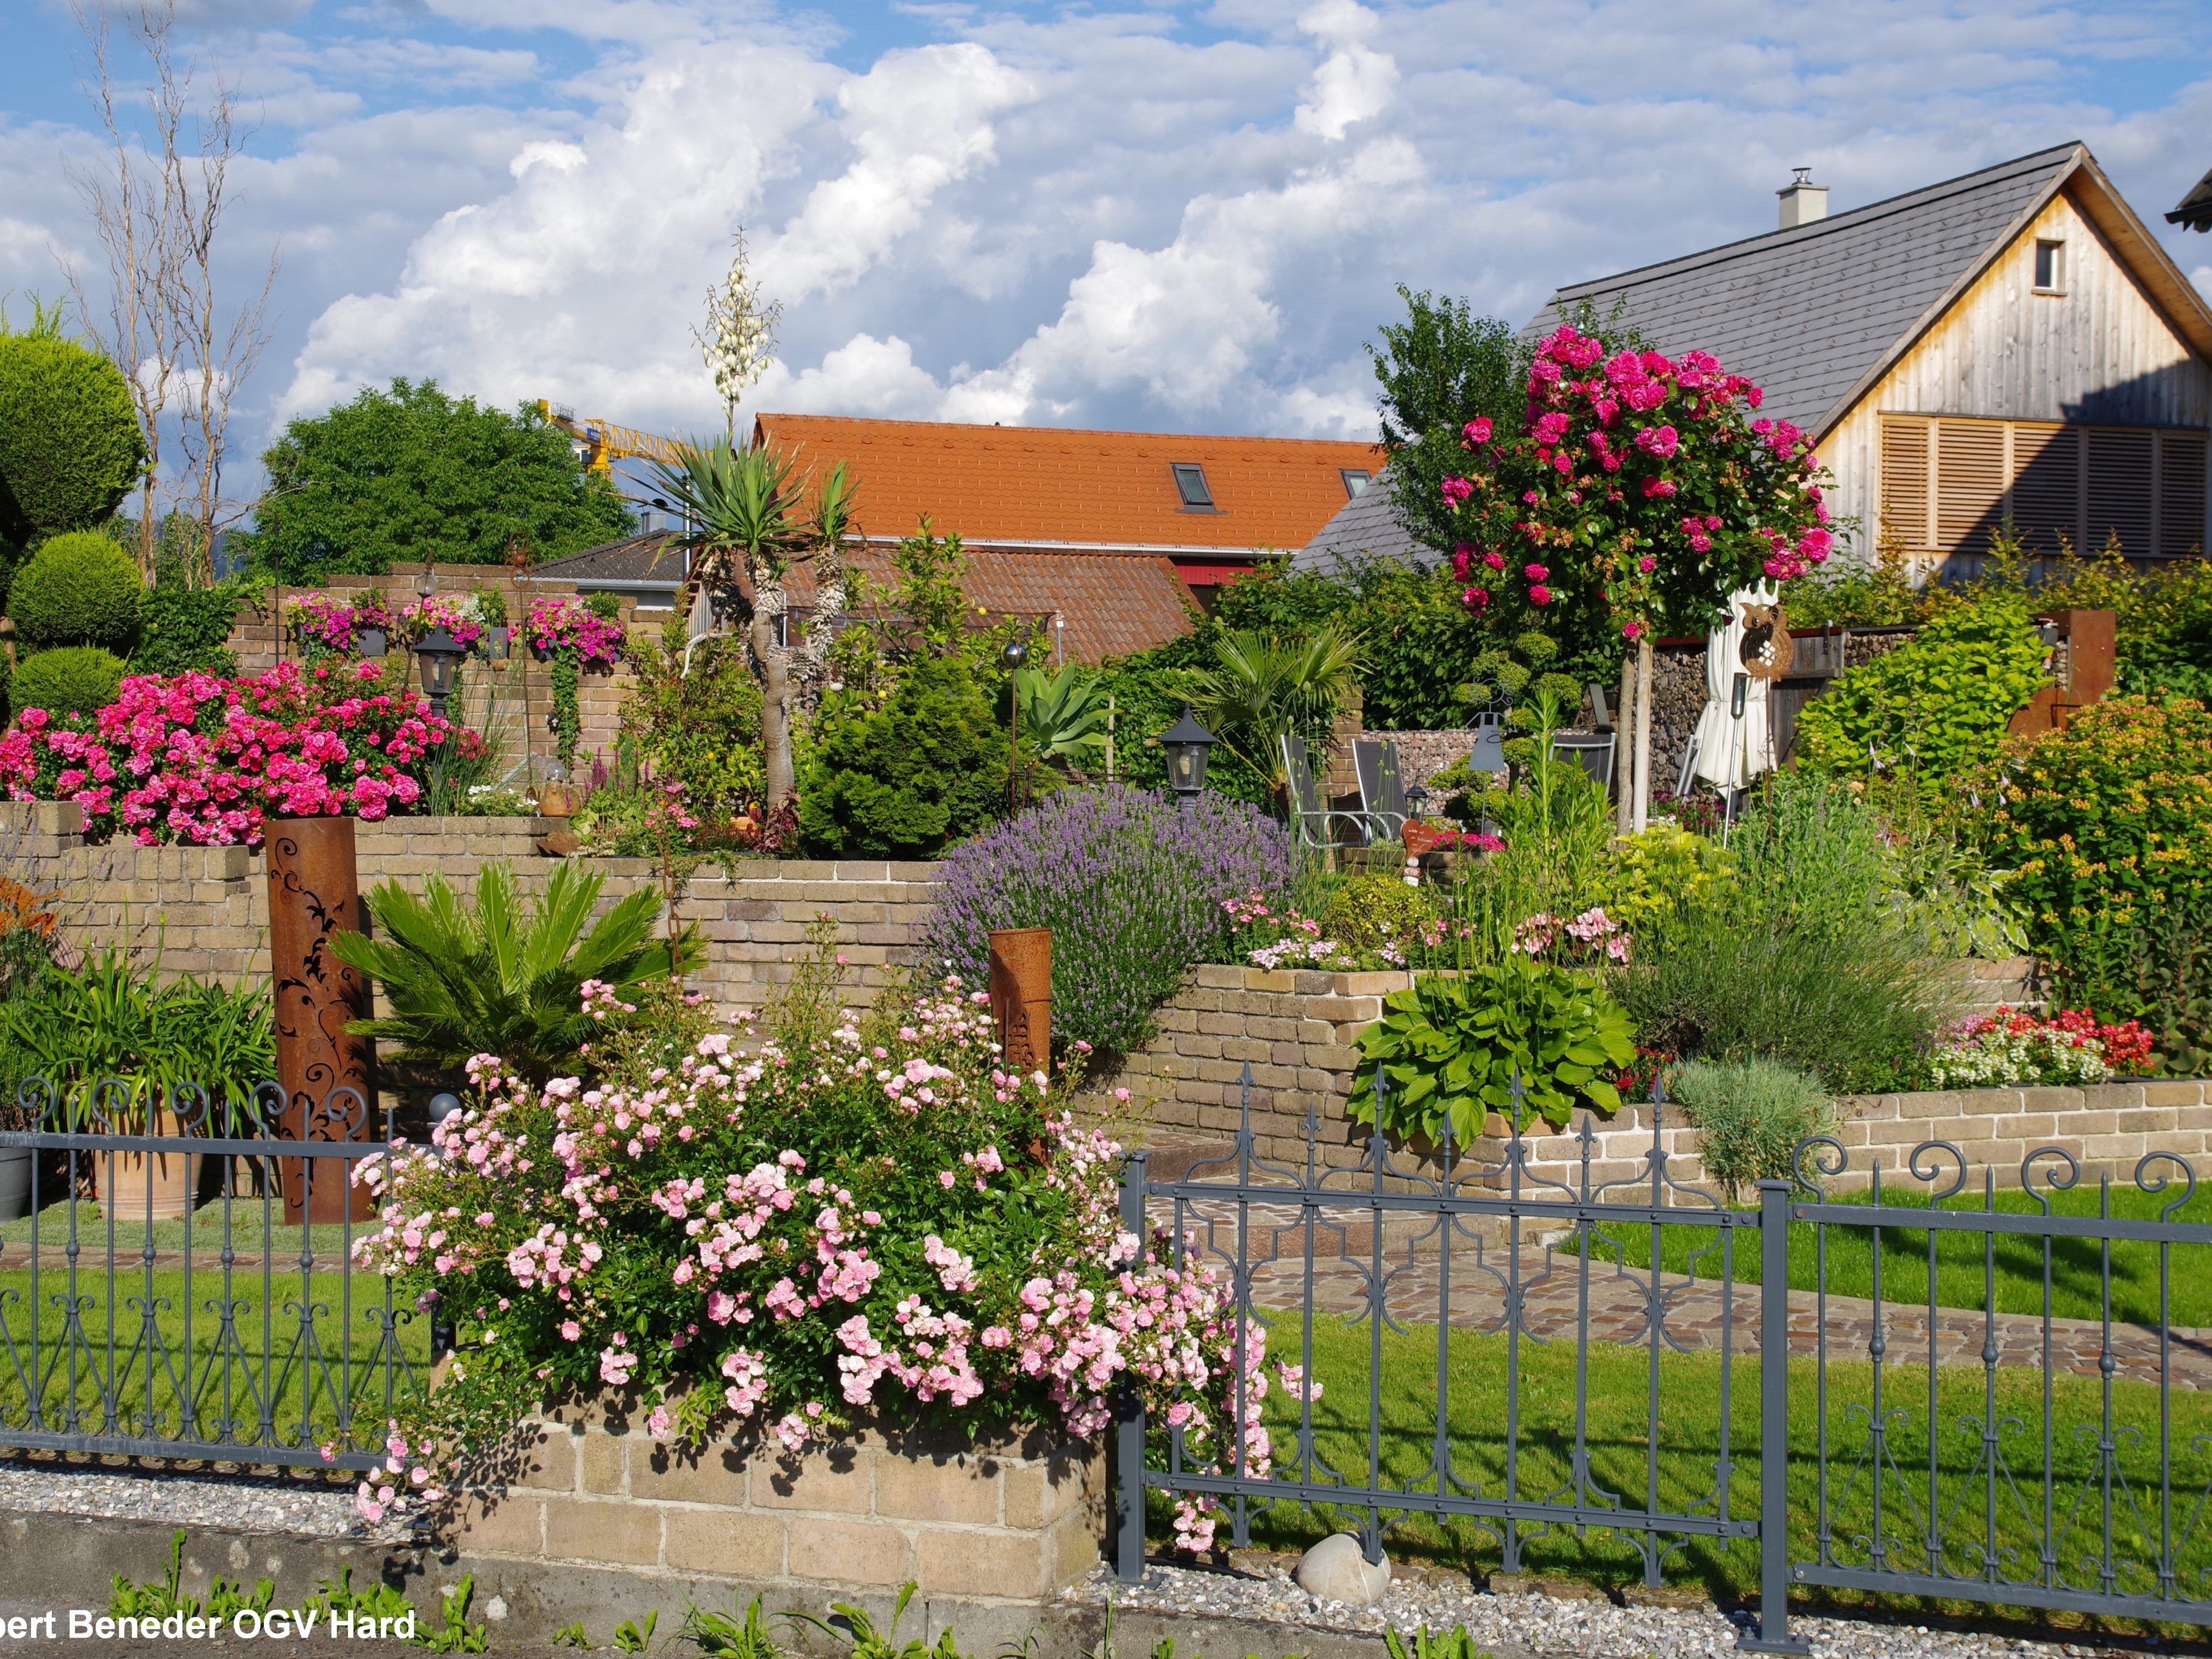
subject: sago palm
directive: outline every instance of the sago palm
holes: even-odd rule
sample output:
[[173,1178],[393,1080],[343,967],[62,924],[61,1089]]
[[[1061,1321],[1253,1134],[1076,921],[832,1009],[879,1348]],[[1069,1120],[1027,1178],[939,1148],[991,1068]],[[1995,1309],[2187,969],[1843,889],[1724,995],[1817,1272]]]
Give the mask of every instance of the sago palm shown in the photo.
[[512,872],[505,865],[486,865],[479,873],[472,906],[441,875],[428,875],[419,896],[395,881],[381,883],[368,897],[378,936],[342,933],[332,939],[333,954],[378,981],[388,1012],[384,1017],[349,1023],[349,1031],[398,1042],[397,1059],[453,1070],[478,1053],[493,1053],[537,1081],[574,1067],[580,1046],[590,1041],[598,1023],[581,1007],[580,988],[593,978],[622,990],[692,969],[703,953],[696,934],[687,930],[672,944],[653,933],[660,898],[648,888],[628,895],[591,921],[605,877],[565,860],[556,867],[543,900],[524,910]]

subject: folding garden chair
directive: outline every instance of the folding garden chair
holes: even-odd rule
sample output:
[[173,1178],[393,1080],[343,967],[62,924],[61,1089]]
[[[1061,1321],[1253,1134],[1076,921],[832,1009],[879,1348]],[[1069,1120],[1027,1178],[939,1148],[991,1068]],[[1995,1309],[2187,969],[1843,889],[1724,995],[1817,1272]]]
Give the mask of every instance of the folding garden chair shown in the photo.
[[1354,739],[1353,756],[1363,807],[1371,837],[1376,840],[1395,840],[1401,835],[1408,813],[1395,742]]
[[1304,740],[1285,733],[1280,741],[1290,794],[1291,825],[1298,846],[1309,848],[1329,848],[1342,845],[1365,846],[1369,839],[1369,827],[1362,814],[1330,809],[1322,800],[1312,766],[1308,745]]
[[1554,759],[1570,759],[1579,763],[1589,775],[1610,794],[1612,788],[1617,733],[1610,730],[1589,733],[1564,732],[1554,733],[1551,752]]

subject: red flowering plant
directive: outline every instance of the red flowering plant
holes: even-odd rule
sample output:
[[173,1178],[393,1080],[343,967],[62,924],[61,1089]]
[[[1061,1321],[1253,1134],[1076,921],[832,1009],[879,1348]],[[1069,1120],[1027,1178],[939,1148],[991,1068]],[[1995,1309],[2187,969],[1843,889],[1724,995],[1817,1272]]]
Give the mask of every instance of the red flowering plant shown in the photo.
[[465,759],[482,741],[429,712],[426,700],[406,686],[402,666],[368,660],[339,667],[283,663],[259,676],[226,679],[196,671],[175,677],[134,676],[124,678],[115,702],[90,716],[55,716],[38,708],[24,708],[0,741],[0,788],[9,799],[73,800],[83,807],[88,836],[128,833],[142,843],[258,844],[265,816],[350,815],[374,821],[415,804],[436,751],[450,742]]
[[[442,1494],[524,1417],[562,1396],[628,1393],[653,1437],[689,1447],[726,1437],[794,1455],[873,1421],[927,1422],[970,1438],[1036,1425],[1080,1440],[1103,1433],[1118,1387],[1136,1388],[1164,1443],[1171,1433],[1196,1466],[1268,1470],[1265,1329],[1239,1315],[1228,1279],[1156,1237],[1145,1261],[1119,1220],[1119,1146],[1069,1111],[1075,1077],[1010,1072],[993,1036],[987,998],[953,980],[857,1015],[838,1010],[834,937],[818,937],[792,992],[762,1020],[744,1013],[720,1024],[696,1000],[665,988],[627,1002],[592,982],[581,994],[605,1034],[578,1058],[583,1073],[533,1085],[489,1054],[470,1061],[470,1101],[434,1133],[434,1146],[364,1163],[358,1179],[378,1193],[382,1224],[356,1255],[456,1326],[456,1362],[395,1431],[414,1462],[362,1487],[363,1511],[380,1516],[417,1489]],[[1212,1526],[1203,1498],[1184,1503],[1176,1530],[1191,1548],[1208,1546]]]
[[1558,636],[1585,635],[1610,625],[1631,641],[1653,628],[1703,631],[1734,592],[1763,577],[1786,581],[1826,561],[1833,544],[1811,437],[1790,422],[1756,416],[1761,390],[1700,351],[1672,359],[1653,350],[1607,352],[1601,339],[1565,325],[1538,346],[1528,380],[1528,402],[1522,431],[1500,434],[1487,417],[1469,422],[1462,434],[1468,468],[1441,486],[1464,532],[1452,563],[1468,611],[1506,630],[1537,626]]
[[566,651],[573,652],[578,665],[612,667],[623,643],[623,631],[617,622],[600,616],[580,600],[566,597],[535,599],[529,608],[524,635],[532,649],[544,657]]

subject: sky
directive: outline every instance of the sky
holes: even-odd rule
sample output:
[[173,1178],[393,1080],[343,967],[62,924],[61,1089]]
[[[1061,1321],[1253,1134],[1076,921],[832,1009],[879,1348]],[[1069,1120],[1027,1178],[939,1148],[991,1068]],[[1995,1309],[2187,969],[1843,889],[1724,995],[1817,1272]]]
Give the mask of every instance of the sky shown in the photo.
[[[1518,326],[1556,287],[1770,229],[1793,167],[1809,167],[1837,212],[2064,140],[2082,139],[2199,289],[2212,295],[2212,238],[2166,227],[2161,216],[2212,164],[2212,0],[1230,0],[783,4],[744,0],[180,0],[179,41],[206,85],[227,81],[256,123],[221,240],[223,280],[243,297],[276,252],[269,347],[238,394],[237,447],[258,454],[285,422],[403,375],[502,404],[543,397],[589,416],[682,437],[719,429],[723,415],[691,332],[744,226],[761,289],[784,306],[776,362],[745,403],[757,410],[1157,430],[1373,437],[1375,381],[1364,348],[1401,308],[1396,284],[1458,296]],[[54,0],[0,6],[0,285],[15,308],[66,292],[72,264],[98,302],[101,257],[72,176],[101,163],[79,20]]]

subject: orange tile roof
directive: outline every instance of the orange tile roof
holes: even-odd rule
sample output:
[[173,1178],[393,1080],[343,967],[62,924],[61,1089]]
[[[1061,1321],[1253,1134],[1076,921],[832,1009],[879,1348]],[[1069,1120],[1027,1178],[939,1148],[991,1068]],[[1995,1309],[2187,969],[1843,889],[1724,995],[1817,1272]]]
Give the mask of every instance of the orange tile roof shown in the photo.
[[[909,535],[925,514],[940,533],[957,532],[969,543],[1243,554],[1302,549],[1348,500],[1340,470],[1380,471],[1383,457],[1376,447],[1359,442],[991,426],[769,413],[757,418],[756,435],[793,454],[809,471],[845,460],[860,482],[858,524],[872,541]],[[1183,510],[1171,464],[1201,465],[1217,511]]]
[[[1188,588],[1164,556],[1086,551],[1041,552],[970,549],[960,585],[966,600],[998,616],[1006,613],[1045,620],[1048,639],[1056,630],[1067,659],[1090,664],[1162,644],[1190,631],[1194,614]],[[848,556],[848,568],[866,576],[878,590],[890,588],[896,576],[885,551],[864,548]],[[811,610],[815,598],[811,557],[795,562],[786,580],[787,599],[796,608]],[[1062,631],[1048,625],[1055,613],[1066,622]],[[863,616],[874,607],[855,607]]]

